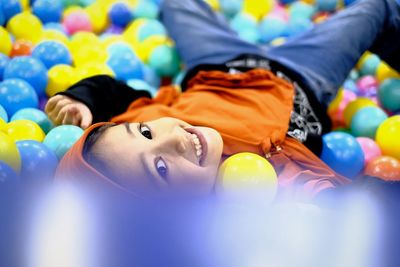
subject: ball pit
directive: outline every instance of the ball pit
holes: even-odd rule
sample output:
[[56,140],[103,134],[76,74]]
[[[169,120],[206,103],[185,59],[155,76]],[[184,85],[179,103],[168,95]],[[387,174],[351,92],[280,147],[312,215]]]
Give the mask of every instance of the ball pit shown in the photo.
[[45,113],[41,110],[33,108],[25,108],[19,110],[11,117],[10,121],[23,120],[28,120],[33,122],[37,124],[43,131],[43,132],[47,134],[54,126],[52,122]]
[[57,155],[58,159],[61,159],[63,156],[76,141],[80,138],[83,133],[82,129],[76,126],[70,125],[62,125],[52,129],[47,135],[44,140],[43,143],[49,148]]
[[33,3],[32,8],[32,12],[44,23],[53,22],[59,22],[62,16],[63,6],[61,0],[37,0]]
[[56,41],[43,41],[34,48],[31,55],[37,58],[45,65],[47,69],[49,69],[54,66],[60,64],[64,64],[71,65],[72,61],[70,53],[67,48],[63,43]]

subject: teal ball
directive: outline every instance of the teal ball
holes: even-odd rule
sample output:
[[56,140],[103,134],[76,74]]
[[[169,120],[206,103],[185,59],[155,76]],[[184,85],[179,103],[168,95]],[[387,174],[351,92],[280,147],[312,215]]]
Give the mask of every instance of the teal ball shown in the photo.
[[373,107],[367,107],[363,108],[356,112],[351,121],[351,131],[354,136],[361,137],[368,137],[372,139],[375,139],[376,132],[381,123],[389,117],[387,115],[381,108],[372,106]]
[[395,112],[400,110],[400,79],[386,79],[381,85],[378,92],[379,99],[384,108],[389,109],[387,110],[391,111]]

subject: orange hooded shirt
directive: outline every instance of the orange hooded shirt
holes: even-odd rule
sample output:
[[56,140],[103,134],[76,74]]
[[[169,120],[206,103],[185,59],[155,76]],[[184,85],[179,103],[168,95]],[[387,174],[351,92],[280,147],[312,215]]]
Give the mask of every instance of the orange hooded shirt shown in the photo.
[[[162,87],[155,99],[141,98],[131,103],[126,112],[111,119],[115,123],[146,121],[154,120],[163,117],[175,117],[196,126],[204,126],[214,128],[221,134],[224,144],[223,153],[225,157],[241,152],[252,152],[268,158],[275,168],[278,174],[279,188],[278,192],[281,197],[297,198],[306,195],[311,197],[325,189],[348,183],[349,180],[337,174],[301,143],[286,135],[293,106],[294,88],[290,83],[276,76],[271,72],[263,69],[256,69],[243,73],[231,74],[219,71],[201,71],[190,81],[186,92],[180,93],[172,86]],[[99,125],[88,128],[84,135],[63,158],[58,170],[58,174],[62,173],[63,177],[75,177],[84,175],[91,176],[90,180],[117,186],[105,176],[100,174],[84,161],[82,154],[83,145],[88,133]]]

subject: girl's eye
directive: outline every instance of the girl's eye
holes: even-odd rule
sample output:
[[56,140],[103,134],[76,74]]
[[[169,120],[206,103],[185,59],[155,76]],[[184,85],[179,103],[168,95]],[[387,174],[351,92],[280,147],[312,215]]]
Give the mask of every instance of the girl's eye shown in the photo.
[[139,126],[139,130],[142,135],[146,138],[148,139],[152,139],[152,136],[150,128],[148,126],[141,124]]
[[166,178],[168,169],[167,170],[167,166],[165,162],[162,158],[158,158],[160,159],[157,159],[155,163],[157,171],[161,177]]

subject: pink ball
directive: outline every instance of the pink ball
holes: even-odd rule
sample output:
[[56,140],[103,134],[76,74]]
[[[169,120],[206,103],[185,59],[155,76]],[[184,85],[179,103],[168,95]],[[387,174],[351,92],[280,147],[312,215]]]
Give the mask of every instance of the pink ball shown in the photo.
[[66,29],[69,35],[71,35],[77,32],[82,31],[86,31],[91,32],[92,30],[92,25],[89,17],[87,13],[83,11],[75,11],[65,16],[65,17],[63,21],[63,25]]
[[369,75],[361,78],[357,81],[357,86],[359,89],[361,95],[367,95],[376,94],[377,89],[379,86],[379,84],[377,80],[374,76]]
[[369,164],[367,163],[382,155],[381,149],[379,147],[375,141],[369,138],[365,137],[358,137],[356,139],[361,146],[362,149],[364,153],[365,159],[365,164]]
[[269,15],[269,16],[278,18],[284,20],[282,21],[288,22],[290,18],[290,16],[285,7],[279,4],[276,4],[274,8]]
[[339,119],[339,121],[344,122],[344,116],[343,114],[345,109],[350,102],[356,99],[357,99],[357,95],[353,92],[349,90],[343,89],[343,98],[340,104],[339,105],[337,112],[337,115]]

